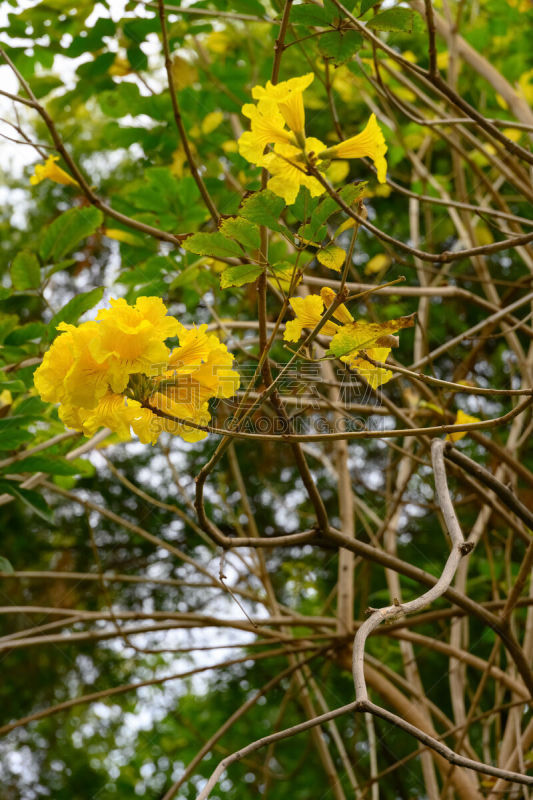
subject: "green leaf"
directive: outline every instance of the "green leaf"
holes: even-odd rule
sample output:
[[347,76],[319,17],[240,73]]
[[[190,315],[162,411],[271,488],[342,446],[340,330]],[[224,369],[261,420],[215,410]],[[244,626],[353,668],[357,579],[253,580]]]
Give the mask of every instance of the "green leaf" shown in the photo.
[[38,99],[45,97],[48,94],[54,89],[63,86],[63,81],[55,75],[39,75],[32,77],[32,91]]
[[13,567],[9,561],[9,560],[2,556],[0,556],[0,572],[10,574],[12,574],[14,571]]
[[78,320],[80,316],[100,302],[103,296],[104,289],[100,287],[94,289],[76,296],[69,301],[48,323],[48,339],[55,338],[57,325],[61,322],[66,322],[74,325]]
[[[329,217],[336,212],[341,210],[335,199],[329,196],[322,200],[311,216],[310,222],[301,226],[298,231],[298,235],[307,242],[321,242],[324,238],[327,232],[325,224]],[[349,207],[357,198],[361,196],[366,186],[366,182],[356,184],[348,184],[340,190],[339,195]]]
[[7,480],[0,480],[0,493],[6,493],[21,501],[29,508],[40,517],[49,523],[53,522],[52,512],[41,495],[35,491],[21,488],[12,482]]
[[19,345],[29,341],[42,338],[47,328],[46,324],[39,322],[31,322],[17,328],[9,333],[4,340],[6,345]]
[[115,60],[116,54],[112,52],[105,52],[95,57],[92,61],[82,63],[77,69],[76,73],[85,80],[92,79],[103,74],[107,73],[109,69]]
[[383,31],[391,31],[412,33],[414,24],[414,12],[409,9],[403,8],[390,8],[378,14],[367,22],[368,27]]
[[220,232],[224,235],[232,238],[238,241],[244,247],[253,250],[258,250],[260,247],[260,235],[258,226],[243,218],[235,217],[224,219],[220,226]]
[[46,261],[63,258],[69,252],[83,239],[93,234],[103,221],[103,214],[98,208],[92,207],[72,208],[64,213],[51,223],[44,233],[40,248],[40,257]]
[[14,428],[13,428],[0,431],[0,451],[4,451],[11,452],[23,444],[26,444],[34,439],[34,435],[30,432],[26,430]]
[[7,335],[18,325],[19,319],[16,314],[0,314],[0,342],[3,342]]
[[360,15],[363,15],[367,11],[377,4],[381,0],[361,0],[360,11]]
[[323,0],[324,12],[327,19],[328,24],[333,26],[337,25],[341,17],[341,12],[332,0]]
[[251,282],[255,281],[262,271],[262,267],[252,264],[245,264],[232,267],[229,267],[220,274],[220,286],[224,289],[232,286],[239,287]]
[[26,391],[26,387],[23,381],[18,379],[10,380],[9,379],[5,380],[0,379],[0,392],[6,391],[10,391],[12,393],[20,393]]
[[219,231],[214,233],[198,233],[191,236],[182,242],[182,246],[185,250],[200,255],[225,258],[230,257],[243,257],[243,252],[240,246],[235,242],[227,238]]
[[142,71],[148,69],[148,58],[147,56],[138,45],[133,45],[127,48],[127,58],[132,67],[136,71]]
[[286,233],[286,228],[278,222],[279,217],[285,207],[285,203],[283,199],[279,197],[269,190],[267,189],[255,193],[244,200],[238,212],[239,216],[243,217],[249,221],[261,225],[263,225],[272,230]]
[[348,30],[346,31],[335,31],[327,32],[319,37],[318,47],[320,52],[324,58],[332,60],[336,67],[350,60],[361,47],[363,43],[362,36],[356,31]]
[[76,263],[76,259],[67,259],[56,263],[52,265],[46,270],[45,275],[46,281],[54,274],[59,271],[67,269]]
[[39,287],[41,282],[40,273],[40,266],[36,255],[29,251],[21,251],[15,257],[11,266],[11,277],[14,289],[21,291],[28,289],[35,289]]
[[30,441],[34,439],[34,435],[23,427],[32,421],[30,417],[19,414],[0,419],[0,451],[9,451],[13,450],[22,444]]
[[290,18],[290,23],[297,25],[327,27],[329,23],[324,9],[314,4],[308,3],[292,7]]
[[42,455],[37,455],[33,456],[29,456],[1,469],[2,473],[32,473],[41,472],[49,474],[68,476],[76,475],[80,473],[80,469],[72,464],[61,458]]

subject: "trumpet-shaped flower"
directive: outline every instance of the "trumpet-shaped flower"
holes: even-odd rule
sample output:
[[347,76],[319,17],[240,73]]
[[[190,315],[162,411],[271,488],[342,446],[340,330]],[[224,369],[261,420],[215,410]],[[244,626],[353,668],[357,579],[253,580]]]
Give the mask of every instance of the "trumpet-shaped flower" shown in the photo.
[[379,182],[384,184],[386,177],[387,163],[385,157],[387,150],[385,139],[374,114],[372,114],[364,130],[360,133],[320,153],[318,157],[333,159],[345,159],[370,157],[375,165]]
[[[285,326],[284,339],[291,342],[297,342],[301,336],[303,328],[313,330],[319,322],[324,312],[324,301],[320,295],[311,294],[303,298],[294,297],[290,299],[291,306],[296,315],[295,319],[287,322]],[[320,333],[327,336],[332,336],[336,334],[339,329],[339,325],[329,320],[320,328]]]
[[216,336],[207,334],[207,324],[188,329],[180,323],[178,332],[179,346],[172,351],[169,360],[169,366],[173,375],[188,374],[198,368],[203,363],[207,361],[214,347],[220,344]]
[[91,354],[90,346],[98,332],[98,323],[88,322],[77,327],[61,322],[57,328],[62,332],[54,341],[50,349],[45,355],[42,363],[36,371],[34,377],[34,383],[44,401],[71,404],[79,407],[92,408],[106,392],[112,370],[116,374],[118,365],[112,365],[110,357],[98,362]]
[[165,431],[174,435],[178,435],[186,441],[194,442],[207,438],[207,432],[186,424],[192,423],[206,427],[210,422],[211,417],[207,400],[203,402],[198,406],[173,400],[168,394],[157,393],[150,398],[151,406],[169,415],[172,419],[159,416],[150,410],[153,418],[150,422],[151,431]]
[[218,398],[226,398],[234,395],[240,384],[240,375],[232,369],[233,357],[224,344],[220,342],[216,336],[206,334],[207,325],[188,331],[184,329],[179,335],[180,346],[170,354],[168,369],[165,375],[165,384],[168,392],[174,401],[198,407],[211,397]]
[[[207,426],[210,420],[209,399],[233,396],[240,383],[240,376],[233,369],[233,356],[216,336],[207,333],[207,325],[187,329],[177,319],[166,316],[166,309],[159,297],[142,297],[131,307],[123,299],[111,301],[111,308],[100,311],[96,321],[84,323],[77,327],[62,322],[58,327],[61,332],[52,345],[35,374],[35,385],[44,400],[60,403],[59,416],[65,425],[90,436],[102,427],[108,427],[122,439],[129,439],[132,428],[143,443],[155,443],[162,432],[166,431],[192,442],[205,438],[207,432],[190,425]],[[179,336],[179,345],[171,354],[164,339],[175,335]]]
[[55,163],[59,160],[59,156],[50,155],[44,164],[36,164],[34,168],[34,174],[30,178],[30,185],[37,185],[47,178],[59,184],[68,185],[79,186],[78,182],[74,179],[65,171]]
[[242,113],[251,120],[251,130],[242,134],[238,141],[239,152],[249,162],[259,166],[263,166],[263,158],[265,147],[272,144],[293,144],[293,138],[289,131],[285,128],[284,119],[274,102],[266,100],[256,104],[245,104],[242,108]]
[[[304,152],[300,148],[290,144],[279,144],[275,146],[274,151],[266,154],[263,159],[263,165],[268,169],[272,176],[267,183],[268,188],[276,194],[284,199],[289,206],[294,203],[301,186],[307,187],[312,196],[318,196],[326,190],[314,176],[308,174],[306,164]],[[309,156],[322,150],[324,146],[320,140],[310,137],[305,139],[305,154]]]
[[83,419],[82,430],[88,436],[92,436],[102,427],[107,427],[117,434],[120,440],[128,440],[131,434],[130,427],[141,406],[140,402],[116,393],[109,392],[103,397],[95,408],[90,410]]
[[259,101],[264,100],[273,101],[277,106],[289,128],[295,133],[303,136],[305,128],[305,114],[303,102],[303,91],[310,85],[314,78],[313,72],[275,84],[268,81],[265,87],[257,86],[252,89],[252,96]]
[[[176,335],[179,329],[179,324],[177,320],[166,315],[166,308],[159,297],[139,297],[134,307],[128,305],[124,299],[110,299],[111,309],[102,309],[96,317],[101,327],[98,335],[91,344],[92,355],[97,360],[104,360],[110,356],[125,367],[128,375],[139,373],[150,375],[161,371],[161,365],[165,365],[170,351],[163,341],[168,337]],[[127,384],[124,373],[119,372],[109,381],[114,392],[122,392]]]
[[[333,317],[342,323],[345,324],[355,321],[352,315],[344,304],[341,304],[334,310]],[[330,287],[323,287],[320,292],[320,295],[326,307],[328,309],[336,297],[336,293]]]

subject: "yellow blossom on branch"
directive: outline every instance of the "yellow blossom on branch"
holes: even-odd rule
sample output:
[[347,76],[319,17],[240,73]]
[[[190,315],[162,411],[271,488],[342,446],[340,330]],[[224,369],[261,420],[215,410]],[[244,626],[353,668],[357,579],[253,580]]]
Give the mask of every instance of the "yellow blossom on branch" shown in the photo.
[[314,78],[313,72],[275,84],[268,81],[265,87],[257,86],[252,89],[252,97],[257,100],[269,100],[276,104],[289,128],[296,134],[304,134],[305,126],[305,113],[303,101],[303,92],[312,82]]
[[[342,324],[328,320],[320,331],[321,335],[332,337],[328,354],[335,356],[362,375],[373,389],[392,379],[393,373],[384,367],[375,365],[372,361],[384,363],[391,352],[391,347],[397,345],[397,337],[392,335],[404,328],[411,327],[414,323],[413,315],[379,323],[371,323],[363,321],[355,321],[347,307],[342,303],[335,308],[332,317]],[[323,287],[318,295],[314,294],[301,298],[291,298],[290,304],[297,317],[285,324],[284,340],[295,342],[301,337],[303,328],[313,330],[322,317],[325,308],[329,308],[337,296],[331,288]]]
[[325,190],[319,181],[307,172],[306,159],[311,157],[324,147],[323,143],[313,137],[305,138],[303,149],[290,144],[277,144],[273,151],[265,155],[262,160],[262,165],[268,169],[272,176],[266,186],[277,195],[283,198],[288,205],[294,204],[301,186],[307,187],[312,196],[320,196]]
[[59,184],[68,185],[79,186],[78,182],[72,178],[69,174],[56,164],[55,162],[59,160],[58,156],[50,155],[44,164],[36,164],[34,168],[34,174],[30,178],[30,185],[37,185],[47,178]]
[[[325,307],[323,299],[320,295],[311,294],[303,298],[296,297],[289,300],[290,304],[296,316],[294,320],[288,321],[285,326],[284,339],[291,342],[297,342],[301,335],[304,328],[310,330],[314,329],[320,320],[324,312]],[[321,329],[320,333],[328,336],[332,336],[339,330],[339,326],[330,320],[328,320]]]
[[242,134],[238,141],[239,152],[249,162],[262,167],[265,148],[269,145],[274,144],[289,145],[294,141],[290,133],[285,127],[284,120],[275,103],[264,101],[257,105],[251,104],[245,104],[242,108],[242,113],[251,120],[251,130]]
[[[456,413],[456,418],[453,424],[458,425],[480,422],[479,418],[468,414],[460,409]],[[452,442],[456,442],[462,439],[467,435],[468,431],[460,431],[456,433],[449,433],[446,438]]]
[[[345,304],[339,304],[335,310],[333,316],[342,323],[346,324],[354,321],[354,318],[347,308]],[[328,309],[337,296],[335,291],[329,287],[323,287],[320,291],[320,295],[326,307]]]
[[364,130],[360,133],[318,154],[321,158],[342,159],[369,157],[374,161],[377,172],[378,181],[383,184],[386,179],[387,162],[384,156],[388,149],[382,132],[377,122],[376,115],[372,114]]
[[[111,308],[101,310],[95,320],[75,326],[62,323],[57,327],[61,331],[46,354],[34,377],[35,385],[43,400],[60,404],[58,415],[65,425],[90,436],[102,427],[108,427],[122,439],[129,439],[132,428],[143,443],[155,443],[161,432],[166,431],[192,442],[204,438],[208,432],[191,427],[190,423],[206,427],[210,422],[209,400],[232,397],[240,386],[240,376],[233,368],[233,356],[214,334],[207,334],[207,325],[189,330],[175,318],[167,315],[167,309],[159,297],[139,297],[133,307],[121,299],[110,301]],[[170,351],[165,339],[178,336],[179,346]]]
[[[325,175],[330,169],[330,177],[336,172],[330,168],[332,160],[370,157],[376,166],[378,182],[385,183],[387,166],[385,158],[387,147],[383,134],[373,113],[362,132],[328,149],[320,140],[305,135],[305,113],[303,93],[313,80],[313,74],[309,73],[273,85],[269,80],[266,85],[253,87],[252,95],[258,104],[244,104],[241,112],[251,120],[251,129],[241,135],[238,141],[239,153],[251,163],[265,168],[272,174],[267,187],[290,205],[294,203],[301,186],[306,186],[314,197],[326,191],[316,176],[316,170]],[[342,168],[346,172],[345,161]],[[272,149],[265,153],[267,147]]]

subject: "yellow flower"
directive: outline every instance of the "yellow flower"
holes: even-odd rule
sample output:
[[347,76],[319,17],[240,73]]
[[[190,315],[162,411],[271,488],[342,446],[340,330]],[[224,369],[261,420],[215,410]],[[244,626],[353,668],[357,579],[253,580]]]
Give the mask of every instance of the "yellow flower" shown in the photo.
[[277,108],[276,104],[267,100],[256,105],[252,104],[245,104],[242,108],[242,113],[251,120],[251,130],[242,134],[238,141],[239,153],[248,161],[259,166],[263,166],[263,155],[266,146],[274,143],[289,144],[293,141],[291,134],[286,130],[283,117]]
[[361,133],[346,140],[318,154],[322,158],[329,158],[340,159],[370,157],[374,162],[377,172],[378,181],[383,184],[386,179],[387,162],[384,156],[388,149],[382,132],[377,122],[375,114],[372,114],[365,128]]
[[295,133],[303,135],[305,128],[305,114],[303,102],[303,91],[310,85],[314,78],[313,72],[281,82],[273,85],[269,80],[265,87],[257,86],[252,89],[252,96],[259,101],[266,99],[274,102],[277,106],[289,128]]
[[226,398],[234,395],[240,384],[240,375],[232,369],[234,359],[225,344],[221,343],[217,337],[206,333],[207,325],[203,325],[188,331],[182,325],[179,334],[180,346],[172,352],[165,377],[167,392],[173,401],[199,408],[209,397]]
[[[363,357],[359,356],[359,350],[356,356],[350,355],[341,358],[342,361],[346,363],[364,377],[371,387],[375,389],[387,382],[393,377],[393,372],[382,367],[377,367],[373,365]],[[391,348],[371,348],[363,351],[368,357],[375,361],[385,362],[391,351]]]
[[[295,319],[287,322],[285,326],[284,336],[284,340],[292,342],[297,342],[301,336],[303,328],[313,330],[320,320],[324,311],[324,301],[320,295],[312,294],[302,298],[295,297],[290,299],[290,304],[296,315]],[[332,336],[339,330],[339,326],[329,319],[320,330],[320,334]]]
[[390,256],[384,253],[380,253],[370,259],[367,263],[364,271],[366,275],[378,273],[388,268],[392,262]]
[[[103,360],[109,356],[122,365],[129,375],[139,373],[150,375],[161,373],[161,365],[165,366],[170,352],[163,340],[178,333],[179,325],[178,320],[165,315],[167,310],[159,297],[139,297],[132,308],[123,298],[110,300],[111,308],[99,311],[97,317],[100,327],[99,333],[90,346],[93,357],[97,360]],[[114,392],[122,392],[128,382],[124,380],[124,373],[119,372],[109,383]]]
[[[344,324],[349,323],[355,320],[347,308],[344,304],[339,304],[332,316]],[[336,294],[334,290],[328,287],[323,287],[320,292],[320,295],[326,307],[328,309],[336,297]]]
[[41,364],[34,374],[34,384],[42,399],[47,402],[60,402],[91,409],[107,391],[107,386],[112,367],[110,358],[99,362],[93,358],[89,348],[98,332],[98,325],[94,322],[88,322],[76,327],[63,323],[58,324],[58,330],[63,331],[54,341],[51,347],[44,356]]
[[[480,419],[474,416],[468,414],[459,409],[457,412],[455,421],[453,425],[459,425],[480,422]],[[456,433],[451,433],[447,435],[446,439],[450,441],[455,442],[460,440],[467,435],[468,431],[461,431]]]
[[131,437],[130,427],[141,406],[138,401],[125,397],[121,394],[107,393],[95,408],[89,411],[83,419],[82,428],[86,436],[93,436],[101,427],[107,427],[117,434],[120,440],[127,440]]
[[211,418],[207,401],[201,403],[199,407],[185,403],[181,403],[174,400],[166,394],[157,393],[150,400],[150,405],[177,419],[169,419],[158,416],[150,411],[152,418],[149,423],[154,436],[159,427],[159,432],[165,431],[174,435],[178,435],[186,441],[191,442],[199,441],[207,437],[207,432],[198,429],[177,420],[185,420],[203,426],[209,425]]
[[68,185],[79,186],[78,182],[72,178],[69,174],[56,164],[55,162],[59,160],[59,156],[50,155],[44,164],[35,164],[34,173],[30,178],[30,184],[35,186],[47,178],[57,183],[64,185]]
[[64,323],[58,324],[58,329],[64,332],[59,338],[70,334],[69,340],[73,358],[72,365],[64,378],[63,384],[65,395],[63,401],[73,405],[90,409],[94,407],[107,392],[108,384],[119,385],[123,388],[127,385],[129,375],[126,365],[120,364],[108,356],[101,359],[94,357],[92,351],[93,345],[100,333],[101,327],[97,322],[92,321],[81,324],[77,327]]
[[[265,155],[263,159],[263,165],[268,169],[272,176],[267,183],[268,188],[283,199],[289,205],[294,203],[301,186],[307,187],[312,196],[318,196],[324,192],[324,188],[316,178],[307,174],[304,154],[301,149],[290,144],[277,144],[272,152]],[[311,137],[305,139],[305,154],[318,153],[324,146],[320,140]]]
[[224,114],[220,111],[214,111],[209,113],[208,113],[201,123],[201,131],[204,135],[208,135],[218,127],[222,123],[224,119]]
[[160,418],[154,414],[151,410],[141,407],[136,412],[131,422],[131,426],[134,432],[143,444],[155,444],[163,428]]
[[43,401],[54,403],[63,402],[66,394],[64,383],[65,378],[72,367],[74,362],[73,345],[73,337],[71,332],[66,332],[56,338],[49,350],[45,353],[41,364],[34,373],[34,384]]
[[[61,332],[45,355],[35,375],[35,385],[44,401],[60,403],[58,414],[65,425],[92,437],[100,427],[108,427],[124,440],[130,437],[132,428],[143,443],[155,443],[161,432],[166,431],[192,442],[205,438],[207,432],[190,426],[190,422],[206,427],[210,420],[209,399],[231,397],[239,387],[241,377],[233,368],[233,356],[217,337],[207,332],[207,325],[187,329],[177,319],[166,316],[166,308],[159,297],[140,297],[134,306],[129,306],[123,299],[111,300],[111,308],[99,311],[96,321],[83,323],[77,327],[62,322],[58,327]],[[171,354],[164,339],[175,335],[179,336],[179,345]],[[165,413],[177,419],[166,418]],[[158,416],[156,409],[164,413]]]

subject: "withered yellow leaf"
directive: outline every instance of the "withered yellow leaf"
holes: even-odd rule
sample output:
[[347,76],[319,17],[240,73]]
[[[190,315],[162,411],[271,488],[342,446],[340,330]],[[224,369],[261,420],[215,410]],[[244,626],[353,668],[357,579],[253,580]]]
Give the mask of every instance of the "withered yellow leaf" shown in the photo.
[[344,263],[346,256],[345,250],[335,245],[331,245],[317,253],[317,258],[319,262],[328,268],[339,272]]

